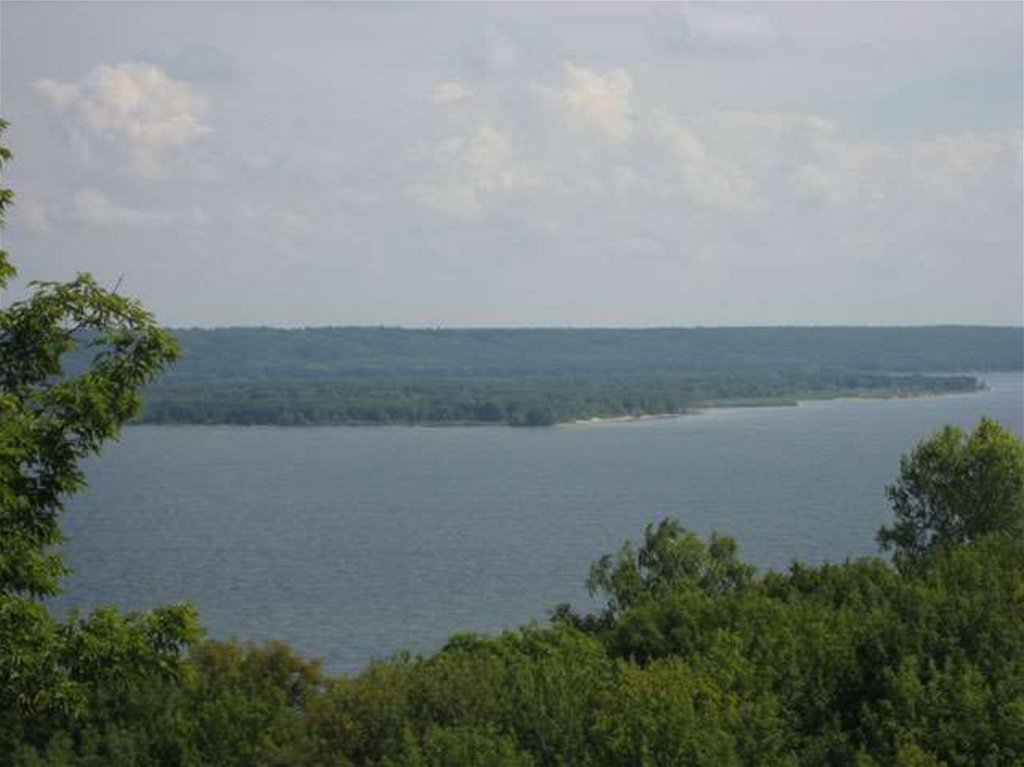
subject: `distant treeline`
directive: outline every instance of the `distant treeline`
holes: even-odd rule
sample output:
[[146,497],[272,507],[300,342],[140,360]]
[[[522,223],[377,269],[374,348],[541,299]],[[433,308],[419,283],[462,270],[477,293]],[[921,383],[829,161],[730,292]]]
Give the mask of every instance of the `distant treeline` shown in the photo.
[[436,379],[368,379],[161,384],[148,390],[143,421],[153,423],[260,424],[289,425],[332,424],[444,424],[471,423],[540,426],[581,419],[680,413],[702,406],[718,404],[780,404],[802,399],[844,396],[898,396],[969,391],[978,387],[976,379],[965,376],[899,376],[839,371],[830,373],[782,372],[722,373],[651,379],[603,380],[571,379],[502,379],[480,380]]
[[293,330],[263,328],[181,329],[172,331],[183,347],[183,357],[161,379],[164,383],[365,378],[555,378],[634,377],[759,370],[841,370],[912,373],[1024,369],[1024,327],[937,326],[905,328],[824,327],[816,328],[568,329],[478,329],[320,328]]
[[173,331],[184,349],[181,359],[146,394],[143,421],[152,423],[303,424],[427,424],[485,423],[539,426],[581,419],[676,413],[714,404],[780,404],[808,398],[902,395],[967,391],[978,387],[974,378],[950,375],[956,371],[1024,369],[1024,328],[944,326],[910,328],[515,329],[417,330],[386,328],[326,328],[295,330],[253,328]]

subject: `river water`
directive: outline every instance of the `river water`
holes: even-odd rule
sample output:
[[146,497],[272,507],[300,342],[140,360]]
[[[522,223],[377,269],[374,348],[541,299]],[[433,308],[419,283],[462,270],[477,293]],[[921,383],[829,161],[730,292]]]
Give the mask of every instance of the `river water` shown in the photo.
[[791,407],[719,409],[677,418],[519,429],[503,427],[130,427],[120,441],[88,464],[89,490],[73,499],[64,522],[67,557],[75,570],[57,607],[110,605],[139,610],[183,598],[195,602],[211,635],[259,641],[281,639],[335,671],[355,672],[372,659],[404,649],[429,653],[456,631],[490,632],[545,618],[557,602],[590,605],[584,584],[591,560],[643,535],[644,525],[670,516],[703,535],[715,529],[737,537],[743,557],[763,568],[875,554],[874,533],[890,519],[883,489],[897,474],[900,455],[947,422],[969,428],[986,414],[1024,434],[1024,373],[983,374],[989,388],[978,393],[904,399],[818,401]]

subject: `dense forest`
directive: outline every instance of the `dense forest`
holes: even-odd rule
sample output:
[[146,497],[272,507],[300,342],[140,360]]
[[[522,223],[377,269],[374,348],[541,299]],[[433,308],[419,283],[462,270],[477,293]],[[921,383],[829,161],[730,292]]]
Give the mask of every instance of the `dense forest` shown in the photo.
[[668,377],[681,374],[738,371],[851,371],[885,373],[920,373],[1024,369],[1024,329],[1017,327],[976,327],[938,326],[897,328],[831,327],[786,328],[542,329],[482,329],[316,328],[291,330],[266,328],[176,329],[172,331],[183,349],[181,357],[160,379],[165,383],[353,378],[535,378]]
[[[332,678],[282,645],[197,644],[170,679],[153,673],[134,679],[112,671],[91,683],[79,716],[2,723],[18,765],[484,765],[642,766],[647,765],[943,765],[1012,767],[1024,760],[1024,639],[1019,592],[1023,573],[1020,541],[992,538],[935,556],[923,572],[899,573],[880,560],[810,567],[756,577],[736,559],[728,538],[704,544],[668,523],[650,533],[633,562],[620,562],[612,576],[637,579],[633,590],[611,589],[608,611],[597,617],[560,616],[551,627],[534,626],[495,637],[455,636],[435,655],[375,662],[354,678]],[[75,668],[78,678],[87,680],[97,672]]]
[[147,390],[142,420],[153,423],[310,424],[408,424],[495,423],[536,426],[591,418],[679,413],[714,405],[786,404],[801,399],[846,396],[898,396],[973,390],[976,381],[950,372],[1024,368],[1024,330],[1019,328],[929,327],[925,328],[805,328],[428,330],[369,328],[176,330],[183,354],[166,376]]
[[286,425],[337,424],[371,425],[392,424],[503,424],[517,426],[543,426],[585,419],[683,413],[715,405],[794,404],[797,400],[851,396],[889,397],[974,391],[980,384],[971,376],[890,375],[848,372],[779,372],[751,371],[655,378],[597,379],[439,379],[355,378],[334,380],[262,381],[230,383],[160,384],[147,389],[142,420],[149,423],[262,424]]

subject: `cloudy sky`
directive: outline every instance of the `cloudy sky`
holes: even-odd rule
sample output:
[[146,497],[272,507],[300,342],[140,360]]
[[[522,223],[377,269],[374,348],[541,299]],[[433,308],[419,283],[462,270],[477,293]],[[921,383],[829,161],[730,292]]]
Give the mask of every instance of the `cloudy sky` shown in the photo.
[[169,325],[628,326],[778,324],[1024,323],[1022,236],[1022,3],[672,4],[24,3],[4,0],[0,13],[3,115],[13,124],[5,139],[17,156],[3,182],[19,194],[3,238],[23,276],[8,298],[17,297],[29,279],[64,279],[84,270],[142,300]]

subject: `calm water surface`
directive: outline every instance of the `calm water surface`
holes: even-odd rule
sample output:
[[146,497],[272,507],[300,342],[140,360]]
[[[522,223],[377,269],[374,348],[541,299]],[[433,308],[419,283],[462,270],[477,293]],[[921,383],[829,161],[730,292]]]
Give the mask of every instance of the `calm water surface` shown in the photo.
[[986,373],[989,390],[972,394],[896,400],[841,400],[775,408],[715,410],[681,418],[579,425],[533,430],[502,428],[333,428],[134,427],[87,468],[91,489],[74,500],[65,521],[67,556],[75,569],[59,607],[110,604],[137,610],[184,598],[196,603],[212,636],[255,640],[282,639],[336,671],[356,671],[369,660],[403,649],[431,651],[457,630],[492,631],[539,619],[558,602],[588,605],[584,583],[591,560],[641,536],[647,523],[671,516],[702,535],[716,529],[736,536],[746,559],[764,567],[784,568],[792,561],[838,560],[875,553],[874,532],[890,518],[882,489],[897,474],[899,455],[946,422],[969,427],[986,414],[1024,435],[1024,376]]

